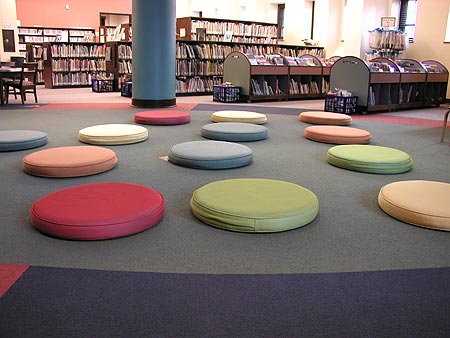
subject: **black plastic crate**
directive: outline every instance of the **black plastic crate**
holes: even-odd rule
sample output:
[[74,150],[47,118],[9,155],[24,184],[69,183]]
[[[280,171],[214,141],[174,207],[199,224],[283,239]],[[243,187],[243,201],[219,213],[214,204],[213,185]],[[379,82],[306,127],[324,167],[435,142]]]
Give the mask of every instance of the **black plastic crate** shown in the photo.
[[349,114],[355,113],[357,108],[357,96],[342,96],[329,94],[325,94],[325,106],[324,110],[329,112],[333,112]]
[[104,80],[106,79],[92,79],[92,91],[95,92],[113,92],[114,90],[114,80],[110,79]]
[[226,102],[238,102],[240,99],[240,87],[236,86],[226,85],[228,86],[222,85],[213,85],[213,101]]
[[132,82],[122,82],[121,85],[121,96],[128,97],[132,97]]

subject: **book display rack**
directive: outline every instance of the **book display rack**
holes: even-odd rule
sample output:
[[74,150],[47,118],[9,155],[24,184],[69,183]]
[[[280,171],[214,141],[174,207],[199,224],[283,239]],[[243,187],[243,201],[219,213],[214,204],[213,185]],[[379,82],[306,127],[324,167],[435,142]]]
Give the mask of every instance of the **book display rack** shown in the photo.
[[323,98],[325,94],[323,71],[323,67],[320,59],[313,55],[304,55],[298,58],[294,57],[284,56],[280,54],[259,55],[247,54],[240,52],[232,52],[226,58],[224,62],[224,75],[223,80],[234,84],[241,87],[241,99],[248,102],[263,100],[301,99],[308,98]]
[[367,61],[351,56],[346,56],[337,60],[331,68],[330,83],[331,88],[339,88],[348,90],[358,97],[358,110],[362,112],[383,111],[390,111],[398,109],[415,108],[437,105],[444,103],[448,80],[448,70],[437,61],[431,60],[420,62],[410,59],[393,60],[386,58],[377,58]]
[[49,43],[44,43],[43,47],[46,51],[47,58],[44,62],[44,79],[46,88],[83,87],[91,86],[93,77],[97,76],[102,77],[106,77],[105,45],[98,43],[73,43],[51,42]]
[[106,71],[109,74],[113,74],[115,79],[115,83],[114,90],[119,92],[121,89],[122,82],[126,82],[131,81],[132,75],[132,42],[107,42],[105,45],[105,49]]
[[406,47],[406,35],[403,31],[390,29],[378,28],[374,30],[369,32],[369,46],[372,50],[365,55],[365,59],[369,61],[374,58],[386,58],[395,59],[399,58],[400,54]]

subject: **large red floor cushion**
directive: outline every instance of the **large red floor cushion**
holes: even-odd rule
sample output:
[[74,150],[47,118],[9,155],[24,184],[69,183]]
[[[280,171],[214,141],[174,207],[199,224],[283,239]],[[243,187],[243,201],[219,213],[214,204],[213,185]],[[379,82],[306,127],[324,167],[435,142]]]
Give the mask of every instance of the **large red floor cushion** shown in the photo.
[[191,122],[191,116],[188,112],[169,110],[154,110],[150,111],[146,111],[137,113],[133,116],[136,123],[146,124],[153,125],[172,125],[185,124]]
[[98,240],[116,238],[131,235],[148,229],[159,223],[164,214],[165,204],[163,196],[158,192],[148,187],[129,183],[115,182],[104,182],[81,185],[54,192],[42,197],[34,203],[30,211],[30,219],[33,226],[43,233],[56,237],[78,240]]
[[378,203],[381,209],[389,215],[404,222],[418,226],[434,229],[450,231],[450,183],[421,180],[412,180],[410,181],[400,181],[391,183],[386,185],[381,188],[378,196]]
[[305,128],[304,132],[304,136],[308,139],[319,142],[335,144],[366,144],[370,142],[371,137],[371,133],[367,131],[362,129],[343,126],[321,125],[313,125]]
[[342,125],[340,126],[350,125],[352,122],[352,117],[346,114],[329,112],[319,111],[306,111],[299,114],[299,120],[306,123],[321,125]]
[[89,146],[72,146],[53,148],[43,150],[31,153],[23,158],[22,163],[23,170],[27,173],[32,175],[46,177],[76,177],[97,174],[114,168],[118,161],[115,152],[107,148],[96,146]]

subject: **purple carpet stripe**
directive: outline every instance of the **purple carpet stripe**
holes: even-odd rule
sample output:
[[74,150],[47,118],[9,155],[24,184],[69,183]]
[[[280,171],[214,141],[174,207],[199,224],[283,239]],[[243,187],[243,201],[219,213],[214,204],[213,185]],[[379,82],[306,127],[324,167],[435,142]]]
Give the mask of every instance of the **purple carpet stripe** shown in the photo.
[[340,273],[254,275],[227,275],[125,272],[36,267],[31,268],[0,301],[0,337],[7,337],[35,337],[98,337],[308,337],[335,338],[370,337],[447,338],[450,331],[450,268]]

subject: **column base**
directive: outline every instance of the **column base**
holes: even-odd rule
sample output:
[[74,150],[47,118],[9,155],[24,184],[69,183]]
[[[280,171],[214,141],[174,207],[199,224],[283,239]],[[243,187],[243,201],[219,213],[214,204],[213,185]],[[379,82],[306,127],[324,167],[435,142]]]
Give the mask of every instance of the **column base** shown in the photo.
[[176,104],[176,98],[172,99],[160,100],[152,100],[138,99],[132,98],[132,100],[131,104],[133,107],[150,108],[155,108],[174,107]]

